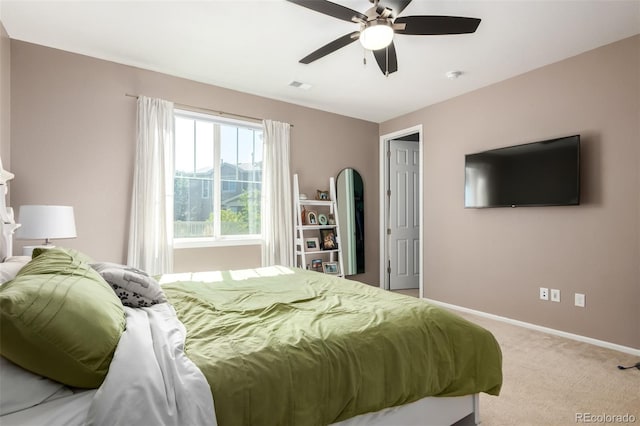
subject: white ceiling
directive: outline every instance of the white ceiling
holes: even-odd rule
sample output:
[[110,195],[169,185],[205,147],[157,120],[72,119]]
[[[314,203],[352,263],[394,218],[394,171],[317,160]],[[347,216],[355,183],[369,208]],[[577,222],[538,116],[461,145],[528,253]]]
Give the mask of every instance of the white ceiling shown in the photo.
[[[357,25],[330,17],[285,1],[269,0],[153,1],[20,1],[0,0],[0,18],[11,38],[144,68],[211,84],[375,122],[381,122],[606,44],[640,33],[640,0],[508,0],[498,1],[414,0],[400,16],[432,14],[475,17],[483,19],[476,33],[467,35],[423,36],[395,35],[399,71],[385,78],[370,52],[364,52],[358,41],[309,65],[299,64],[298,60],[330,41],[358,29]],[[372,5],[366,0],[335,0],[340,4],[362,12]],[[294,80],[311,84],[310,90],[297,89],[287,85]],[[465,73],[456,80],[446,79],[445,74],[454,69]]]

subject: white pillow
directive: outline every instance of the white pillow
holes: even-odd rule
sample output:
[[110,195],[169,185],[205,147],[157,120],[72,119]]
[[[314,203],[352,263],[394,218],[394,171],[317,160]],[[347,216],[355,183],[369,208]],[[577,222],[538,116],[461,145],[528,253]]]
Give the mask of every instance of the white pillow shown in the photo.
[[8,257],[4,262],[0,263],[0,284],[12,280],[23,266],[32,259],[28,256],[14,256],[12,257]]
[[4,415],[35,406],[43,402],[57,393],[62,396],[66,393],[71,394],[72,392],[62,384],[30,372],[5,359],[4,357],[0,357],[0,415]]

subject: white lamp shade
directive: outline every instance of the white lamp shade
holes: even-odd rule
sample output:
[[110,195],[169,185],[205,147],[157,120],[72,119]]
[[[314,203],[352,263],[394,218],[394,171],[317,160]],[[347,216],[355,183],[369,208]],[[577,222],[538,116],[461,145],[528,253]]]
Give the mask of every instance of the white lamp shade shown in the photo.
[[391,44],[394,34],[392,27],[385,21],[379,23],[376,21],[372,21],[366,24],[368,25],[361,31],[359,38],[362,46],[366,49],[375,51],[386,47]]
[[22,205],[19,209],[18,220],[21,225],[16,234],[16,238],[21,239],[57,239],[76,238],[76,231],[73,207],[69,206],[41,205]]

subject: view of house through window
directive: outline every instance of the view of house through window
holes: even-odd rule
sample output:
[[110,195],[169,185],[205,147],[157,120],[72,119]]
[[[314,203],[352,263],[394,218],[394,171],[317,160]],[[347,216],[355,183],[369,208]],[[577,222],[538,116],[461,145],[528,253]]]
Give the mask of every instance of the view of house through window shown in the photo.
[[221,239],[237,236],[260,236],[260,218],[262,167],[262,128],[251,123],[224,121],[212,116],[184,111],[175,111],[175,142],[174,209],[174,238],[207,238]]

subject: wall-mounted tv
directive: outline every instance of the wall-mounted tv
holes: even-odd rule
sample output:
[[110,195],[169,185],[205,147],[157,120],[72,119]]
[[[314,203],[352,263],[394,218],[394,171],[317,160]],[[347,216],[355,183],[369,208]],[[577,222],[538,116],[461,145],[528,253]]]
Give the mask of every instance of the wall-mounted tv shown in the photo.
[[580,134],[555,139],[512,146],[471,154],[465,155],[465,208],[542,206],[578,205],[580,201]]

